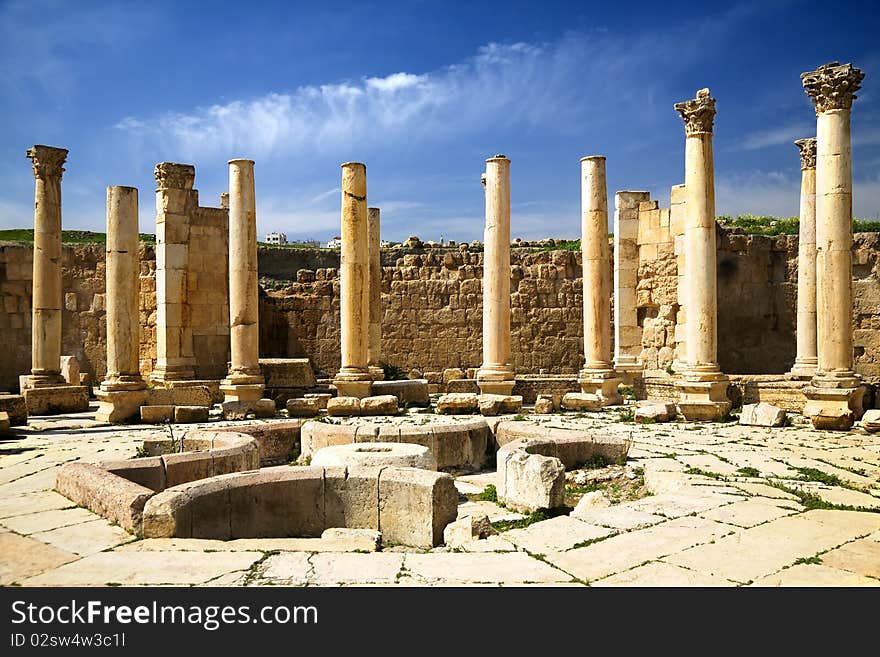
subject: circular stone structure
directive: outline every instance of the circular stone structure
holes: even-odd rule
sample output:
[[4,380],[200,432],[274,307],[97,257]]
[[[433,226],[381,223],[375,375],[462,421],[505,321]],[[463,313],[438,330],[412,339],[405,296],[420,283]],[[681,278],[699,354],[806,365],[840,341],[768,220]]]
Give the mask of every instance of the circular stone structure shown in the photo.
[[429,470],[437,470],[437,462],[428,447],[411,443],[399,443],[369,442],[329,446],[318,450],[312,457],[311,464],[328,467],[337,466],[384,466],[411,467]]

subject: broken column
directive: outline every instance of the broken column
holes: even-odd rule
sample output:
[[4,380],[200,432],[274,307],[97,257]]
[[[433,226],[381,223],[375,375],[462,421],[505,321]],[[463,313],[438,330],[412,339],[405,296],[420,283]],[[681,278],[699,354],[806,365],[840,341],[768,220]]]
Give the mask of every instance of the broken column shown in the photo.
[[139,246],[138,223],[138,191],[134,187],[112,186],[107,188],[106,284],[105,288],[107,367],[105,378],[96,394],[101,403],[96,414],[96,421],[122,422],[139,417],[139,409],[147,399],[146,384],[139,371]]
[[793,142],[799,147],[802,176],[800,197],[797,296],[797,320],[796,332],[797,352],[795,361],[789,376],[794,379],[812,379],[816,372],[818,360],[817,354],[816,279],[816,138],[808,138]]
[[35,183],[34,237],[32,309],[32,368],[24,394],[29,414],[38,415],[86,410],[88,406],[88,395],[85,387],[67,385],[61,374],[62,310],[62,252],[61,181],[68,150],[44,145],[36,145],[26,151],[26,156],[31,159]]
[[341,367],[334,380],[339,396],[364,398],[370,396],[372,379],[369,369],[369,241],[367,207],[366,167],[363,163],[348,162],[342,164],[342,205],[341,209],[340,306]]
[[156,331],[156,364],[150,375],[152,381],[162,384],[170,382],[193,379],[195,362],[192,330],[187,299],[190,215],[194,201],[192,193],[196,169],[191,165],[163,162],[156,165],[154,173],[157,182],[156,197],[157,216],[156,221],[156,302],[157,308]]
[[477,383],[482,393],[510,395],[515,384],[515,377],[510,361],[510,185],[509,175],[510,159],[500,154],[486,160],[485,184],[485,218],[483,265],[483,362],[477,373]]
[[581,158],[582,224],[581,244],[583,257],[583,307],[585,363],[579,374],[578,380],[582,393],[598,396],[603,405],[620,404],[622,399],[618,391],[620,380],[611,364],[610,283],[609,279],[610,259],[608,237],[608,221],[605,159],[604,155]]
[[859,376],[854,373],[852,319],[852,175],[850,121],[852,104],[865,73],[851,65],[833,62],[801,75],[803,86],[815,105],[817,120],[816,169],[816,218],[817,372],[804,392],[809,401],[803,410],[816,428],[848,429],[863,412],[864,387]]
[[229,160],[229,272],[230,346],[231,359],[228,375],[221,383],[220,389],[226,402],[253,402],[261,398],[264,390],[264,381],[259,364],[259,319],[258,274],[254,171],[254,161],[246,159]]
[[380,208],[368,208],[369,275],[369,333],[368,356],[368,368],[373,380],[384,380],[384,375],[381,360],[382,313],[381,294],[382,276],[380,230]]
[[650,201],[650,193],[641,191],[618,191],[615,196],[614,235],[614,327],[615,331],[614,348],[614,368],[624,381],[628,383],[640,376],[644,368],[644,364],[639,358],[642,347],[641,342],[641,330],[638,325],[636,292],[639,258],[638,243],[639,209],[640,202]]
[[686,200],[684,245],[685,259],[685,275],[687,279],[685,305],[687,309],[686,337],[687,365],[676,384],[680,394],[679,409],[686,420],[722,420],[729,412],[731,404],[726,395],[729,379],[721,371],[717,361],[716,227],[715,218],[714,171],[712,142],[715,102],[707,88],[697,91],[696,98],[675,104],[674,108],[681,114],[686,130],[685,177]]

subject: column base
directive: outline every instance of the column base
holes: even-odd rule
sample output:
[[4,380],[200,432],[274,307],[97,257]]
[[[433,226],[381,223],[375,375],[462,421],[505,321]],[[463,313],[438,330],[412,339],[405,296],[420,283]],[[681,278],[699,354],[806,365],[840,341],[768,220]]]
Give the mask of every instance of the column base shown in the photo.
[[161,384],[172,381],[183,381],[195,378],[195,373],[193,368],[189,366],[164,366],[158,365],[150,372],[149,381]]
[[132,375],[130,376],[121,376],[111,379],[105,380],[100,383],[99,390],[105,392],[132,391],[137,391],[146,389],[147,385],[143,378],[138,375]]
[[146,389],[136,390],[105,390],[102,382],[102,388],[94,392],[100,403],[94,419],[99,422],[122,423],[140,420],[140,407],[146,403],[149,394]]
[[384,380],[385,376],[384,374],[384,370],[381,366],[369,365],[368,369],[370,376],[373,381],[379,381]]
[[679,390],[678,411],[688,421],[721,421],[727,417],[732,405],[727,396],[727,389],[729,385],[729,378],[721,373],[699,372],[693,372],[684,374],[674,385]]
[[28,415],[51,415],[87,411],[89,402],[88,393],[88,388],[84,386],[77,386],[64,385],[60,386],[27,388],[24,392],[24,396],[27,407]]
[[515,380],[499,380],[501,381],[478,380],[477,384],[480,390],[480,395],[494,395],[511,396],[515,385]]
[[[811,383],[802,390],[808,401],[803,410],[803,415],[809,418],[815,429],[842,430],[847,430],[851,428],[855,420],[860,419],[864,412],[864,397],[868,387],[861,384],[849,387],[822,385],[817,384],[833,384],[835,381],[816,376]],[[853,380],[860,381],[858,377],[849,377],[845,380]]]
[[361,380],[357,381],[336,379],[333,382],[337,390],[337,396],[342,397],[355,397],[361,399],[372,395],[372,380]]
[[65,386],[68,385],[65,379],[58,373],[40,373],[28,375],[21,386],[22,390],[27,389]]
[[[232,379],[228,378],[221,381],[220,386],[220,390],[224,397],[224,402],[254,402],[262,398],[265,386],[263,382],[245,382],[238,378]],[[256,378],[261,380],[261,377],[241,377],[248,379]]]
[[642,378],[644,370],[644,364],[640,361],[636,359],[630,360],[614,361],[614,368],[624,384],[631,386],[636,379]]
[[498,366],[493,366],[483,365],[478,370],[476,374],[476,379],[477,385],[480,389],[481,394],[493,394],[511,396],[515,383],[515,375],[512,369],[506,365]]
[[618,391],[618,386],[621,382],[621,378],[619,378],[614,370],[594,370],[584,369],[579,372],[578,381],[581,389],[581,393],[594,396],[598,399],[603,406],[618,405],[623,403],[622,397]]
[[800,361],[796,360],[790,371],[786,374],[786,378],[793,380],[811,380],[817,375],[817,359],[811,359]]

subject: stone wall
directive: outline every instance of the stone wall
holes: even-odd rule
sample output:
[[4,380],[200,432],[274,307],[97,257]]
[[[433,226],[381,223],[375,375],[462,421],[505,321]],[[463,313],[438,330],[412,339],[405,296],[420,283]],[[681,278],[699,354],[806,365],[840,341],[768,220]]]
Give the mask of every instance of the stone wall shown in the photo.
[[[383,249],[383,360],[406,371],[480,366],[481,358],[482,254],[457,248],[397,249]],[[718,228],[719,361],[727,373],[784,373],[795,358],[796,236],[748,236]],[[260,352],[263,357],[309,357],[318,375],[331,376],[339,366],[339,302],[338,251],[260,247]],[[518,248],[512,250],[512,361],[518,373],[575,374],[582,364],[582,299],[580,253]],[[676,253],[675,210],[647,204],[641,217],[637,298],[639,323],[642,328],[642,357],[651,368],[675,367],[675,353],[685,317],[678,300],[679,257]],[[63,353],[77,355],[83,370],[99,381],[105,372],[104,248],[95,246],[64,247]],[[32,247],[0,243],[0,335],[7,354],[0,362],[0,390],[18,390],[18,375],[30,371]],[[193,243],[201,264],[194,263],[190,283],[203,301],[192,317],[198,377],[218,378],[225,373],[228,350],[225,258],[208,244]],[[857,371],[875,381],[880,379],[880,234],[857,234],[854,246],[854,327]],[[153,246],[141,245],[141,277],[142,371],[148,373],[155,358],[155,255]]]

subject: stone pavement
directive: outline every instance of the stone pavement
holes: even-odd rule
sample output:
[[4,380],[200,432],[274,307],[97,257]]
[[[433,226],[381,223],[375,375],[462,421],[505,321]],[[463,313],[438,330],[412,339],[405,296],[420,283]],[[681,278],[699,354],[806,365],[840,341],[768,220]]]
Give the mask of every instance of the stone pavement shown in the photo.
[[[64,462],[130,458],[146,437],[168,435],[168,429],[154,426],[111,427],[94,422],[88,413],[34,419],[0,444],[0,585],[90,585],[257,586],[261,585],[494,586],[880,586],[880,438],[856,430],[840,433],[815,431],[796,416],[796,426],[773,429],[680,423],[645,425],[618,422],[614,410],[580,415],[577,420],[544,415],[547,424],[580,422],[633,436],[628,466],[643,474],[650,496],[529,524],[455,550],[443,547],[425,551],[395,546],[379,551],[364,538],[242,539],[227,542],[195,539],[138,539],[52,491],[55,473]],[[490,502],[463,500],[458,513],[485,513],[494,521],[522,518]],[[460,492],[474,494],[492,482],[491,472],[457,478]],[[187,428],[174,426],[177,437]]]

